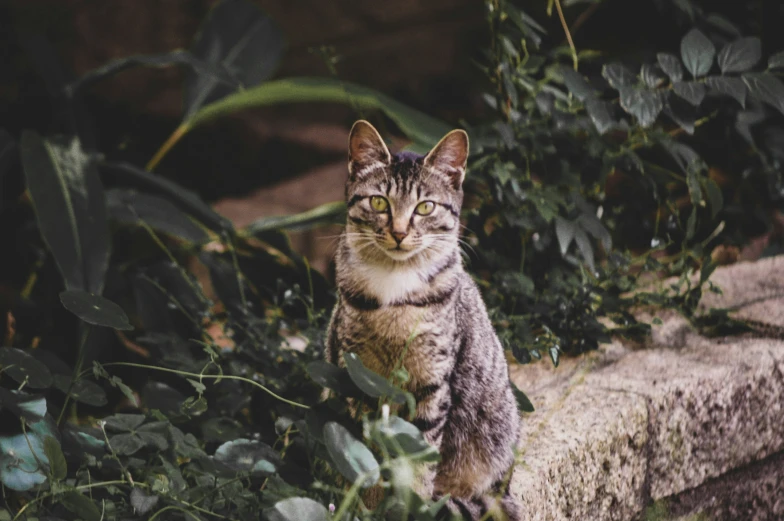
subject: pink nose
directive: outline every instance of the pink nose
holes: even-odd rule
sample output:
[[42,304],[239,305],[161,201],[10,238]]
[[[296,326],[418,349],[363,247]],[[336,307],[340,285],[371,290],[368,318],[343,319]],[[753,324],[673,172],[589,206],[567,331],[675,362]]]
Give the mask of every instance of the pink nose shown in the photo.
[[407,232],[403,231],[392,231],[391,234],[392,236],[398,244],[399,245],[407,235]]

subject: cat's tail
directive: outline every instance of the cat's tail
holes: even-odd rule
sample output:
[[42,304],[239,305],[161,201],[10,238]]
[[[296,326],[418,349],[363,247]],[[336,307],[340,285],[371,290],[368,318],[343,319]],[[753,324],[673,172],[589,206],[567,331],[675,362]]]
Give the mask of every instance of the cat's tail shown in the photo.
[[522,521],[522,510],[518,500],[511,496],[507,487],[503,494],[494,493],[472,498],[449,498],[437,516],[438,521],[456,520],[473,521],[487,520],[504,521]]

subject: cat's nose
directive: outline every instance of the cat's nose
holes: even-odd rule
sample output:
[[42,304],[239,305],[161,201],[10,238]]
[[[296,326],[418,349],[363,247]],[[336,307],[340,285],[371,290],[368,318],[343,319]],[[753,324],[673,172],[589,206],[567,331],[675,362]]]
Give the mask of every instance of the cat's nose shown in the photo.
[[403,231],[392,231],[391,234],[394,239],[397,243],[398,245],[404,240],[407,235],[407,232]]

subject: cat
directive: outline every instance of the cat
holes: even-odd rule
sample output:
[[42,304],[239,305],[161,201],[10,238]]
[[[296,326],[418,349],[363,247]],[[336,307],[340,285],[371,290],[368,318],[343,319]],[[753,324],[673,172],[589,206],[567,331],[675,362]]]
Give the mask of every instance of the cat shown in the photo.
[[467,133],[458,129],[447,134],[425,157],[407,152],[392,155],[373,125],[361,119],[352,126],[349,139],[349,174],[346,185],[347,225],[339,240],[335,260],[338,297],[328,328],[325,353],[328,362],[343,366],[343,353],[355,352],[367,367],[387,378],[400,362],[411,377],[406,385],[417,401],[414,424],[422,431],[426,440],[440,451],[442,461],[423,470],[415,490],[421,495],[435,499],[450,493],[446,506],[452,513],[472,520],[481,518],[489,511],[499,519],[520,520],[519,506],[509,494],[508,487],[520,421],[504,351],[493,328],[477,286],[463,268],[459,240],[462,189],[469,147]]

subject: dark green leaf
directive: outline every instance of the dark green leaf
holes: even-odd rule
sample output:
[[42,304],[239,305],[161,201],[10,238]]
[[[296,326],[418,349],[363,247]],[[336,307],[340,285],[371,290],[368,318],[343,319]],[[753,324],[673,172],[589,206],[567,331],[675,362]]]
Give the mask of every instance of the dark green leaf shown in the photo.
[[140,426],[143,424],[146,418],[144,414],[133,414],[119,413],[105,418],[105,427],[109,430],[123,432],[133,432]]
[[640,75],[646,85],[650,88],[657,88],[663,85],[667,82],[667,77],[659,66],[655,64],[646,64],[648,63],[642,65]]
[[0,436],[0,483],[11,490],[20,491],[30,490],[46,481],[46,468],[41,466],[49,463],[44,451],[43,440],[48,437],[54,437],[56,434],[51,420],[46,419],[28,424],[26,432],[8,436]]
[[343,396],[353,396],[358,389],[351,379],[348,372],[345,368],[341,368],[322,360],[317,360],[308,364],[306,369],[310,377],[317,383],[322,386],[336,391]]
[[43,450],[48,460],[51,474],[55,480],[62,480],[66,478],[67,474],[67,465],[66,460],[59,443],[54,437],[48,436],[43,439]]
[[690,135],[694,135],[697,112],[695,107],[679,97],[673,96],[668,96],[663,110],[665,114]]
[[344,360],[351,380],[356,384],[358,388],[371,397],[378,398],[386,396],[396,403],[405,403],[406,400],[404,392],[394,386],[386,379],[374,372],[366,368],[359,357],[354,353],[345,353]]
[[155,230],[191,242],[205,242],[209,237],[205,230],[198,225],[167,199],[153,195],[138,193],[132,190],[120,189],[113,189],[106,192],[107,204],[110,217],[118,221],[129,224],[136,224],[142,221]]
[[519,409],[524,412],[533,413],[535,409],[532,403],[525,393],[518,388],[513,382],[511,385],[517,401]]
[[112,449],[119,455],[133,455],[146,445],[145,441],[138,434],[119,434],[113,436],[109,439],[109,443]]
[[748,70],[758,63],[761,58],[761,41],[755,37],[748,37],[738,39],[724,46],[718,55],[718,64],[723,74],[734,72],[744,72]]
[[321,504],[309,498],[300,497],[286,499],[278,502],[271,508],[264,511],[265,519],[272,521],[331,521],[331,517],[327,509]]
[[380,420],[375,423],[372,434],[374,440],[386,448],[394,457],[406,455],[410,456],[417,455],[417,461],[438,459],[438,451],[425,440],[423,435],[417,427],[397,416],[392,416],[385,420]]
[[2,367],[3,372],[21,384],[27,382],[26,385],[32,388],[41,389],[49,387],[52,382],[52,376],[46,365],[32,357],[32,356],[21,349],[6,347],[0,348],[0,367]]
[[76,491],[70,491],[58,496],[58,500],[60,504],[80,519],[87,521],[102,521],[101,513],[96,504],[88,497]]
[[619,63],[611,63],[603,66],[602,71],[602,76],[607,80],[609,84],[617,90],[621,90],[621,88],[634,85],[637,79],[635,74],[625,66]]
[[151,511],[159,501],[159,496],[157,495],[148,494],[138,487],[133,487],[130,496],[130,502],[135,514],[140,515],[145,515]]
[[326,203],[301,213],[290,215],[263,217],[246,226],[243,231],[251,235],[256,235],[263,232],[275,230],[302,231],[330,224],[341,224],[345,223],[346,208],[343,200],[330,203]]
[[768,62],[768,68],[773,69],[780,68],[784,68],[784,51],[781,51],[769,57]]
[[562,75],[564,84],[572,95],[580,101],[584,101],[594,97],[593,89],[583,76],[573,69],[565,66],[560,66],[558,72]]
[[107,401],[106,395],[103,389],[97,384],[91,381],[82,379],[77,381],[71,385],[71,377],[66,375],[55,375],[53,379],[54,386],[63,392],[69,395],[73,399],[78,402],[97,407],[105,405]]
[[[214,7],[203,24],[190,50],[193,55],[219,70],[230,70],[236,74],[244,87],[249,88],[257,85],[268,79],[274,72],[280,60],[284,46],[283,36],[272,20],[265,15],[256,5],[246,0],[224,0]],[[218,100],[235,91],[236,87],[222,82],[212,74],[203,74],[201,70],[190,71],[186,78],[184,98],[186,120],[193,116],[204,104]]]
[[689,241],[694,238],[696,232],[697,218],[697,208],[698,207],[694,206],[687,221],[686,232],[686,240]]
[[553,364],[557,368],[559,363],[560,357],[560,349],[556,346],[552,346],[554,347],[549,348],[549,354]]
[[597,99],[588,99],[585,104],[586,109],[594,125],[599,133],[603,134],[612,129],[618,127],[618,122],[613,115],[614,107],[611,102]]
[[690,103],[695,106],[699,106],[703,100],[706,93],[706,89],[704,84],[693,81],[689,81],[687,82],[677,82],[673,84],[673,89],[676,94]]
[[637,89],[630,87],[620,90],[620,102],[623,109],[630,114],[636,117],[639,124],[644,128],[650,127],[655,121],[663,107],[663,103],[662,98],[659,92],[645,89]]
[[784,83],[776,77],[768,73],[751,73],[743,75],[743,80],[746,84],[752,96],[774,107],[784,114]]
[[575,222],[566,220],[558,215],[555,219],[555,228],[556,236],[558,240],[561,253],[562,256],[566,254],[570,245],[574,238],[577,230],[577,226]]
[[681,55],[683,62],[694,78],[702,76],[709,72],[715,56],[715,48],[711,41],[698,29],[695,28],[685,35],[681,42]]
[[379,466],[372,453],[363,443],[355,438],[346,428],[335,422],[329,422],[325,425],[323,434],[327,450],[335,465],[342,475],[352,483],[356,482],[360,477],[365,476],[361,486],[365,488],[372,486],[377,482],[380,476]]
[[683,70],[680,59],[674,55],[667,53],[657,53],[657,59],[658,63],[664,72],[669,76],[670,80],[674,83],[682,80],[683,76]]
[[0,410],[4,409],[16,416],[23,419],[29,423],[37,421],[43,418],[47,412],[47,407],[45,398],[40,396],[32,396],[20,391],[14,390],[10,390],[0,387]]
[[746,85],[741,78],[733,77],[711,76],[705,79],[706,86],[714,92],[731,96],[745,109],[745,105],[747,90]]
[[580,253],[587,265],[591,273],[595,273],[595,266],[594,251],[588,236],[582,228],[576,228],[574,239]]
[[713,179],[707,178],[705,180],[705,185],[707,197],[711,210],[711,217],[715,219],[716,216],[723,206],[723,197],[721,189]]
[[101,296],[92,294],[79,290],[66,290],[60,294],[60,299],[65,308],[70,311],[82,320],[90,324],[108,327],[119,330],[130,330],[134,328],[129,322],[127,316],[121,307],[113,302]]
[[237,472],[249,472],[254,475],[268,475],[274,473],[278,464],[280,463],[280,458],[276,452],[269,446],[259,441],[254,441],[242,438],[227,442],[218,447],[214,455],[215,459],[225,464],[230,468]]

